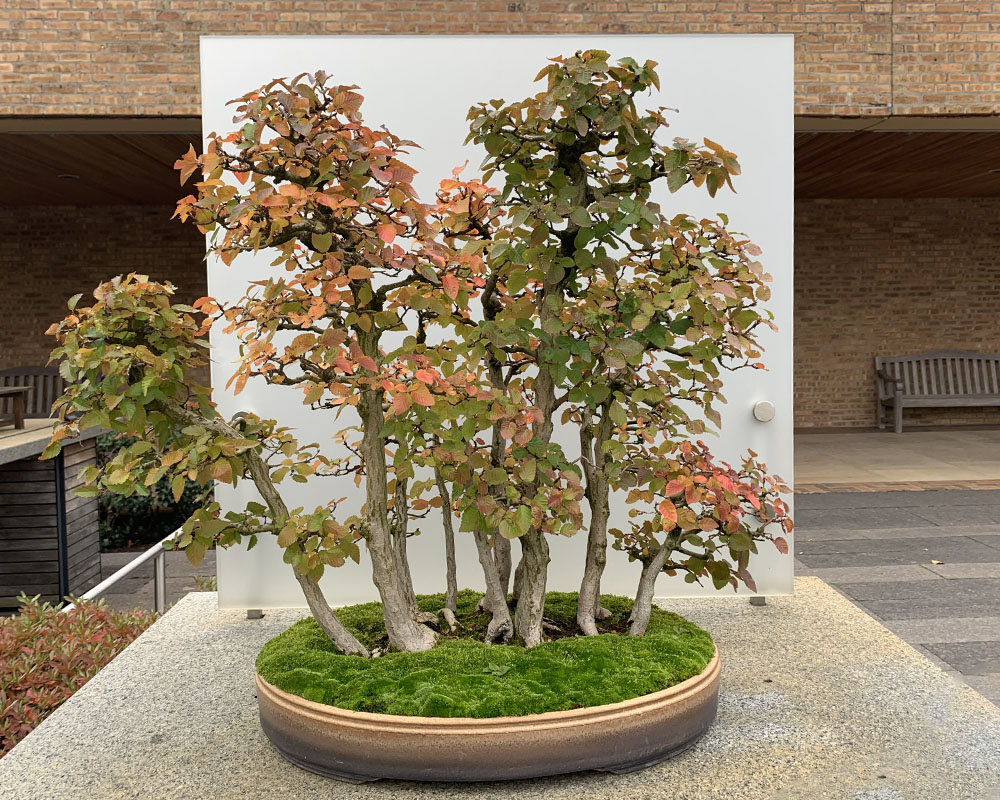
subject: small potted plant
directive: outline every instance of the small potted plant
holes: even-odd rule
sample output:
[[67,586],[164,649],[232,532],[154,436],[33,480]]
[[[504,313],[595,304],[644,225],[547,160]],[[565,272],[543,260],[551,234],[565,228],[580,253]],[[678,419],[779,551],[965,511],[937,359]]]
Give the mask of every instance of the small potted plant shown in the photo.
[[[662,142],[663,109],[640,112],[635,102],[658,81],[654,65],[593,50],[554,60],[539,74],[543,91],[520,102],[493,101],[470,110],[470,138],[487,152],[481,177],[444,179],[433,203],[420,202],[403,156],[410,143],[364,122],[357,87],[335,85],[322,73],[277,80],[235,101],[238,129],[179,160],[182,182],[199,172],[195,193],[179,201],[177,215],[213,235],[210,251],[238,271],[240,253],[269,251],[275,271],[230,305],[205,297],[192,307],[172,303],[172,287],[135,274],[110,280],[51,330],[59,344],[53,355],[69,384],[48,456],[77,428],[95,424],[136,437],[111,463],[87,471],[88,490],[140,495],[165,477],[181,492],[186,481],[251,481],[259,497],[238,511],[210,503],[190,517],[174,545],[197,563],[208,548],[276,538],[313,614],[264,646],[256,665],[262,726],[282,754],[304,767],[346,779],[489,780],[589,769],[628,769],[656,762],[693,743],[715,716],[719,657],[708,633],[652,604],[656,578],[663,572],[722,588],[753,585],[750,559],[764,541],[788,552],[782,533],[792,529],[780,482],[751,453],[738,468],[716,461],[697,435],[719,420],[723,369],[761,366],[757,330],[773,323],[759,304],[769,296],[758,248],[719,220],[667,214],[651,199],[654,186],[702,185],[713,195],[740,171],[735,156],[716,143]],[[241,340],[240,360],[229,386],[238,394],[251,379],[301,396],[307,406],[345,419],[336,455],[253,413],[226,420],[190,374],[205,362],[205,334],[213,324]],[[416,596],[406,553],[414,522],[436,507],[443,514],[443,595]],[[365,493],[361,513],[343,515],[327,497],[311,509],[288,507],[280,484],[321,475],[351,476]],[[357,560],[366,548],[380,602],[334,611],[317,583],[326,570]],[[548,594],[549,536],[586,536],[582,567],[578,594]],[[601,596],[608,541],[640,565],[634,599]],[[455,536],[474,538],[486,593],[457,590]],[[608,528],[613,492],[629,506],[628,530]],[[574,428],[580,449],[568,453],[552,439],[557,424]]]

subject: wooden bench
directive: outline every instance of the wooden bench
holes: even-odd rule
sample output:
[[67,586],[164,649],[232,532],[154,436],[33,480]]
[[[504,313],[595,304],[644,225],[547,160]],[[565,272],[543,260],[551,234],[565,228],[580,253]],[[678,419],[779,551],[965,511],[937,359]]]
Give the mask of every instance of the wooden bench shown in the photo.
[[25,404],[23,412],[26,418],[48,418],[51,414],[52,404],[65,392],[65,382],[55,367],[13,367],[0,370],[0,388],[17,386],[28,387],[30,391],[24,400]]
[[877,409],[877,425],[882,430],[885,426],[886,410],[891,406],[894,416],[894,429],[897,434],[902,432],[902,408],[955,407],[1000,407],[1000,356],[960,350],[938,350],[910,356],[875,357],[876,381],[878,394]]
[[24,421],[25,417],[26,399],[32,388],[24,385],[0,386],[0,399],[10,398],[12,402],[12,417],[0,417],[0,429],[10,424],[16,429],[24,429],[25,425]]

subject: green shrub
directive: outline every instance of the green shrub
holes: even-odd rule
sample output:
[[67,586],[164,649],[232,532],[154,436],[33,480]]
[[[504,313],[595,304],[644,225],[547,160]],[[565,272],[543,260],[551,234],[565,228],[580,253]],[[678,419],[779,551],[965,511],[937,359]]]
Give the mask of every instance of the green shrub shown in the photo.
[[[182,525],[195,511],[211,500],[211,490],[187,479],[180,501],[174,501],[169,478],[164,478],[152,486],[147,497],[136,494],[127,497],[109,492],[102,492],[99,498],[99,533],[102,550],[153,544],[161,540]],[[120,449],[136,442],[135,438],[106,432],[97,438],[97,463],[102,466],[112,459]]]
[[71,611],[62,614],[55,606],[21,595],[22,608],[17,615],[0,620],[0,758],[39,724],[39,723],[107,664],[155,620],[156,615],[145,611],[113,612],[101,602],[82,602]]

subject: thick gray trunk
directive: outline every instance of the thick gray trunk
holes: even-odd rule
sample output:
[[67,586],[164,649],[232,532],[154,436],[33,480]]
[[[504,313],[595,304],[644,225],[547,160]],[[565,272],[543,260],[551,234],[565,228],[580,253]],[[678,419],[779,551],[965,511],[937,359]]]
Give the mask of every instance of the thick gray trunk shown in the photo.
[[588,534],[584,571],[578,598],[577,622],[582,633],[589,636],[598,634],[596,621],[601,618],[600,593],[601,578],[606,564],[607,536],[607,527],[609,515],[609,484],[607,479],[604,446],[610,437],[612,425],[606,407],[601,409],[601,416],[595,432],[591,430],[587,420],[583,421],[580,428],[581,456],[583,460],[586,483],[586,497],[590,506],[591,518]]
[[494,558],[496,563],[503,594],[505,598],[510,590],[510,584],[512,572],[512,568],[511,541],[495,533],[492,539]]
[[360,449],[365,466],[366,500],[365,514],[366,540],[372,563],[373,579],[382,600],[384,619],[390,645],[395,650],[417,652],[434,647],[435,635],[430,629],[414,621],[414,605],[412,601],[412,584],[401,563],[391,536],[388,519],[386,459],[381,432],[384,417],[381,392],[362,391],[358,407],[362,420],[363,436]]
[[445,607],[453,613],[457,610],[457,574],[455,548],[455,538],[451,497],[446,483],[439,470],[435,468],[434,472],[438,490],[442,503],[442,513],[445,538],[446,568],[446,596]]
[[645,633],[650,618],[652,601],[654,593],[656,580],[665,563],[667,558],[673,550],[676,540],[668,536],[664,543],[651,559],[643,568],[630,618],[630,636],[640,636]]
[[481,609],[491,614],[492,618],[485,638],[487,642],[508,642],[513,637],[514,629],[506,599],[506,594],[502,586],[489,541],[489,537],[484,531],[477,529],[474,534],[478,557],[483,571],[486,587],[486,592],[480,604]]
[[525,647],[535,647],[543,641],[543,621],[549,550],[545,535],[540,531],[532,529],[521,537],[523,574],[514,620],[516,634],[523,642]]

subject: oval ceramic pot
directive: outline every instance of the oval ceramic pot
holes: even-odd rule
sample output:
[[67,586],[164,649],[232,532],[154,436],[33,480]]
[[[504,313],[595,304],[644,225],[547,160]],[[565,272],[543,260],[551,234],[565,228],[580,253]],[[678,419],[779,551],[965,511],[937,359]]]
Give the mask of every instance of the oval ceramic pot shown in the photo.
[[687,749],[704,733],[716,716],[720,662],[717,649],[711,661],[700,674],[664,690],[614,704],[531,715],[484,719],[403,716],[350,711],[306,700],[278,689],[257,675],[260,722],[268,738],[287,760],[310,771],[351,782],[385,779],[461,782],[532,778],[589,770],[627,772],[655,764]]

